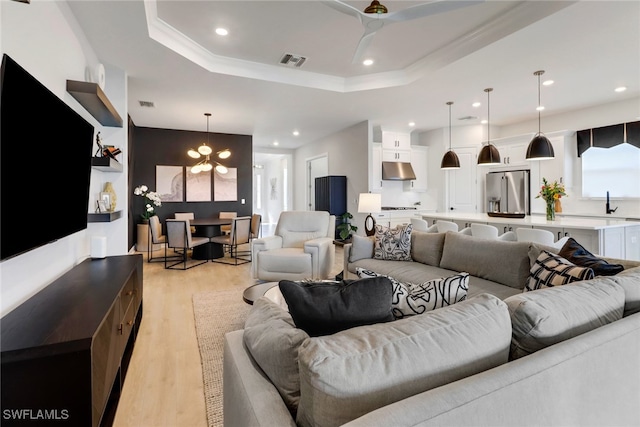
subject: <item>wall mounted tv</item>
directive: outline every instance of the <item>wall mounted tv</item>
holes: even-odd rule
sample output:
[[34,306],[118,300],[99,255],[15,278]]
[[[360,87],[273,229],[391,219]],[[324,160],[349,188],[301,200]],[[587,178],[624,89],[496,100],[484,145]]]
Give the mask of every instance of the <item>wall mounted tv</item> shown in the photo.
[[91,159],[94,127],[5,53],[2,59],[0,79],[0,260],[5,260],[87,228],[87,220],[91,167]]

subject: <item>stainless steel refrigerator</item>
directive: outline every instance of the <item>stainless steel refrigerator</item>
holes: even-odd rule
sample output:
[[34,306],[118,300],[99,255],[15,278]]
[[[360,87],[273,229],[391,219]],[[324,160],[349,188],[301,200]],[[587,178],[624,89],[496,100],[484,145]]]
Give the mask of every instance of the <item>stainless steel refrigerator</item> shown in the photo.
[[489,172],[486,177],[485,184],[485,188],[486,206],[487,212],[502,213],[516,213],[530,215],[530,170],[514,170],[516,171],[498,172]]

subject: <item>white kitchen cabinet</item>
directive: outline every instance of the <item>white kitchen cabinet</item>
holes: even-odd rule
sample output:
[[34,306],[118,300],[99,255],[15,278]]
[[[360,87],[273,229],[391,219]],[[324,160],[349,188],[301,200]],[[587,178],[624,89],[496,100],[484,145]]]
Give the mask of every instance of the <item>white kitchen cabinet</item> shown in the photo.
[[372,174],[371,191],[378,191],[382,190],[382,148],[380,143],[373,143],[372,154]]
[[[494,226],[498,229],[499,236],[509,231],[511,231],[515,232],[516,228],[520,227],[524,227],[521,225],[513,224],[501,222],[499,223],[495,223],[489,222],[486,224]],[[530,228],[532,227],[527,227]]]
[[[600,248],[602,251],[597,253],[602,253],[609,257],[621,259],[625,259],[626,257],[625,251],[626,247],[625,240],[625,229],[621,227],[617,228],[605,229],[601,234],[602,240],[600,243]],[[581,242],[577,239],[578,242]]]
[[519,142],[515,143],[511,142],[496,142],[495,145],[498,149],[501,157],[502,165],[517,166],[527,165],[526,157],[526,153],[528,146],[528,142]]
[[398,150],[411,151],[411,143],[410,134],[393,132],[387,131],[382,131],[382,149]]
[[625,228],[625,240],[626,244],[625,249],[625,259],[640,261],[640,226],[631,226]]
[[382,148],[382,161],[389,162],[402,162],[411,163],[411,151],[395,150],[391,150]]
[[424,146],[412,146],[410,160],[413,169],[416,176],[416,180],[404,181],[403,186],[405,191],[422,192],[426,192],[428,188],[427,186],[428,168],[428,147]]

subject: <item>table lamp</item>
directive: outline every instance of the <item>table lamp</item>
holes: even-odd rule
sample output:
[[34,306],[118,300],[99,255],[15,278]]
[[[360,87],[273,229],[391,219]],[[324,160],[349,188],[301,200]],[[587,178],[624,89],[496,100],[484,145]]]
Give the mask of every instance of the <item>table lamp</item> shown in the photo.
[[375,220],[370,213],[375,212],[380,212],[381,208],[381,195],[377,193],[360,193],[359,196],[358,209],[358,213],[369,213],[365,219],[365,232],[367,236],[371,236],[375,234]]

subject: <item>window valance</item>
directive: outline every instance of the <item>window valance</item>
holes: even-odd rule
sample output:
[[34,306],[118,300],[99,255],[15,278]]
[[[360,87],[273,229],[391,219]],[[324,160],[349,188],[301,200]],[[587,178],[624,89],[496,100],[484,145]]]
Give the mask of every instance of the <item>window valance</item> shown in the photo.
[[625,142],[640,148],[640,121],[625,123],[596,128],[581,130],[577,132],[577,143],[578,157],[580,157],[585,151],[591,147],[610,148]]

